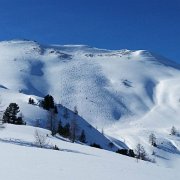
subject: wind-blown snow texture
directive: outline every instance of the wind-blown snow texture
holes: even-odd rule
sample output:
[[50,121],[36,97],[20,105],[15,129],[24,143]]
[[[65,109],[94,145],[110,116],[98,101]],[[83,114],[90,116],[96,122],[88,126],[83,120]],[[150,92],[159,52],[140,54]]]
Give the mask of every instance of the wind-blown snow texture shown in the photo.
[[[47,46],[36,43],[38,42],[17,40],[0,42],[0,92],[3,109],[11,102],[17,102],[20,106],[21,110],[30,125],[37,119],[46,119],[46,112],[38,107],[27,104],[28,98],[33,97],[37,100],[50,93],[56,99],[56,103],[61,104],[72,110],[76,106],[78,107],[79,115],[92,125],[100,130],[104,128],[104,133],[120,147],[128,146],[130,148],[134,148],[138,142],[144,145],[149,154],[156,150],[156,157],[157,163],[162,163],[166,166],[170,167],[174,167],[173,160],[178,158],[180,149],[179,137],[170,136],[170,128],[174,125],[177,129],[180,128],[179,122],[180,112],[180,87],[179,83],[180,77],[180,66],[154,53],[143,50],[132,51],[128,50],[104,50],[82,45],[55,45]],[[160,148],[152,148],[148,143],[148,137],[151,132],[155,133]],[[108,139],[102,141],[106,142],[103,147],[107,149]]]

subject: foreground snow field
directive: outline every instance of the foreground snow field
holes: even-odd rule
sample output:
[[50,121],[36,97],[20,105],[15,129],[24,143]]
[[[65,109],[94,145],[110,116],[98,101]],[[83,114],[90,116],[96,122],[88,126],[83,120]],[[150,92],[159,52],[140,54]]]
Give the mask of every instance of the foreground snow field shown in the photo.
[[[26,127],[22,126],[6,125],[5,129],[0,131],[1,140],[0,143],[0,158],[2,163],[0,163],[1,175],[1,179],[12,180],[12,179],[17,180],[41,180],[39,179],[47,180],[51,179],[78,180],[97,180],[101,179],[105,180],[120,179],[125,179],[129,180],[132,179],[145,180],[143,179],[152,180],[157,180],[161,179],[166,180],[179,179],[180,175],[177,169],[159,167],[155,164],[147,162],[139,161],[138,162],[134,159],[114,153],[109,151],[101,150],[83,145],[80,145],[67,142],[51,137],[48,138],[49,144],[55,144],[61,149],[59,151],[28,146],[23,143],[25,142],[30,144],[34,142],[34,134],[35,128],[27,126]],[[44,134],[51,133],[46,130],[39,129]],[[11,140],[11,144],[7,142],[2,142],[2,139]],[[13,142],[23,142],[18,144],[12,143]]]
[[[144,147],[150,158],[155,159],[155,164],[140,161],[139,164],[133,159],[116,154],[108,151],[95,149],[84,145],[70,143],[60,137],[54,138],[50,136],[49,139],[50,143],[58,145],[63,151],[56,151],[31,147],[34,140],[33,136],[35,128],[28,126],[16,126],[8,125],[4,130],[0,131],[0,155],[3,163],[0,165],[4,180],[5,174],[8,179],[42,179],[50,179],[50,177],[64,179],[117,179],[121,178],[128,179],[164,179],[170,180],[179,177],[178,173],[180,165],[180,136],[173,136],[169,134],[172,126],[176,127],[178,132],[180,128],[180,66],[154,53],[143,50],[132,51],[130,50],[106,50],[94,48],[83,45],[41,45],[34,41],[15,40],[0,42],[0,110],[5,110],[9,103],[14,102],[18,104],[28,125],[34,126],[37,121],[41,123],[41,127],[46,127],[47,116],[47,112],[37,105],[32,105],[28,104],[29,97],[33,98],[36,102],[46,95],[51,94],[55,99],[59,112],[58,118],[64,123],[68,123],[70,119],[63,119],[63,112],[66,106],[71,118],[73,115],[73,107],[77,106],[79,114],[78,119],[78,123],[80,130],[84,129],[86,132],[88,144],[96,143],[101,145],[103,149],[115,151],[119,148],[128,148],[135,149],[137,143],[141,143]],[[148,140],[150,133],[155,133],[157,140],[157,147],[153,147],[149,144]],[[108,145],[112,141],[115,145],[112,149]],[[22,172],[16,174],[17,168]],[[45,134],[50,132],[41,129]]]

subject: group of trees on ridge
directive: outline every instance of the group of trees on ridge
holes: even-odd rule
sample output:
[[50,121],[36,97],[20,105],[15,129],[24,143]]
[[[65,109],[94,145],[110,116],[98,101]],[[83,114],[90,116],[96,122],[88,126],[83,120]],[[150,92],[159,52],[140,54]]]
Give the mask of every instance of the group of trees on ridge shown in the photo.
[[[82,130],[80,135],[77,133],[79,129],[78,126],[77,119],[78,111],[76,106],[74,107],[74,111],[72,119],[71,117],[70,119],[69,114],[67,108],[64,107],[63,117],[68,121],[66,123],[63,127],[62,122],[59,118],[58,120],[58,110],[57,106],[54,101],[54,98],[50,95],[46,95],[43,100],[39,102],[39,106],[46,110],[47,110],[48,114],[47,115],[47,130],[48,128],[51,132],[53,136],[57,133],[66,138],[68,138],[72,141],[70,142],[74,142],[77,140],[83,143],[86,143],[86,137],[85,132],[86,131]],[[68,118],[70,121],[70,122],[67,120]]]

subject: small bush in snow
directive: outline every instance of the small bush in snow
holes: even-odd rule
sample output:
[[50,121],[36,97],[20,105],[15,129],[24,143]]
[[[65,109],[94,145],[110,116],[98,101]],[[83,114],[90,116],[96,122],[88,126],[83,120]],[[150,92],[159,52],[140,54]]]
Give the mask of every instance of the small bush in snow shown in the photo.
[[34,136],[35,140],[35,145],[41,148],[43,148],[47,146],[48,144],[47,140],[47,136],[40,132],[41,131],[35,130]]

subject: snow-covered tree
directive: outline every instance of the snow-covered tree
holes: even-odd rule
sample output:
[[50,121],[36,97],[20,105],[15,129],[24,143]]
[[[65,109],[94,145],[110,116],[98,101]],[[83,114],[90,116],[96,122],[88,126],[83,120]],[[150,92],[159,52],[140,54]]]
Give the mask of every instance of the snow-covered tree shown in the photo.
[[151,145],[156,147],[157,146],[156,141],[156,135],[155,137],[154,133],[151,133],[149,136],[149,142]]
[[135,150],[136,158],[139,159],[146,160],[147,154],[143,146],[139,143],[138,143]]

